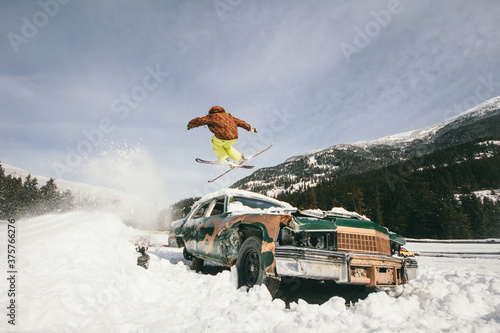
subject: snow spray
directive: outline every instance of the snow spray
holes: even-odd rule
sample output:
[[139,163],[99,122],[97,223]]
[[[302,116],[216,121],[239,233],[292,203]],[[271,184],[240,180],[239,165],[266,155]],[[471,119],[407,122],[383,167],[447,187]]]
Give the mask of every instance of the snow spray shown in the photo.
[[124,222],[143,229],[156,230],[163,228],[159,219],[160,212],[166,212],[168,203],[166,187],[162,170],[156,166],[155,161],[142,145],[127,146],[123,147],[112,147],[103,150],[95,156],[87,158],[82,167],[88,183],[112,189],[103,199],[108,209],[120,216]]

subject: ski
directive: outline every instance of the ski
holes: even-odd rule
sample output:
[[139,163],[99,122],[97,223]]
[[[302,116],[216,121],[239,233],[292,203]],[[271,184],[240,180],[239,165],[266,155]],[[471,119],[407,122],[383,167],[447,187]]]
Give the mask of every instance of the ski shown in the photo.
[[[243,163],[245,163],[250,160],[268,150],[273,146],[273,142],[270,146],[259,152],[250,157],[250,158],[241,164],[240,163],[240,167]],[[211,183],[217,180],[228,173],[236,168],[237,167],[231,167],[231,168],[223,173],[217,177],[213,179],[208,181],[208,183]]]
[[[196,162],[204,164],[217,165],[224,165],[222,164],[221,164],[217,161],[212,161],[204,160],[199,158],[195,158]],[[244,165],[233,163],[231,163],[226,166],[233,167],[248,169],[251,169],[255,167],[254,165]]]

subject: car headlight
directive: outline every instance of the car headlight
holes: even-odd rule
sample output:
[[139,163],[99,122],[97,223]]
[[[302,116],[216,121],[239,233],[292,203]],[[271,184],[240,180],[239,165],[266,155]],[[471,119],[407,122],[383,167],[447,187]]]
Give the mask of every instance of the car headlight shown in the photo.
[[310,233],[308,238],[307,241],[307,245],[313,248],[322,249],[326,248],[325,247],[325,243],[324,236],[323,234]]

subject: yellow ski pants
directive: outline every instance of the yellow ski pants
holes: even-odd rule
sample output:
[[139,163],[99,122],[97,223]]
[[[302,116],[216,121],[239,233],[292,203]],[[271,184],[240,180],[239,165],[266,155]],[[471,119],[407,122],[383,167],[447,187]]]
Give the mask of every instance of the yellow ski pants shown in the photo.
[[211,143],[212,143],[213,149],[215,153],[218,157],[219,161],[226,160],[229,156],[233,161],[237,162],[242,159],[242,154],[233,147],[232,146],[238,139],[228,140],[223,140],[216,138],[218,137],[213,136]]

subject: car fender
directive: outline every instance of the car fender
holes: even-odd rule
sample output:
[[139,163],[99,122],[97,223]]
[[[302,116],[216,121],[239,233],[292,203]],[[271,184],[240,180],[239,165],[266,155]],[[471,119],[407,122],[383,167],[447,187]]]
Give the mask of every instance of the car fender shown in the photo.
[[[267,275],[276,275],[275,266],[275,252],[276,244],[275,244],[281,224],[288,226],[293,217],[289,215],[269,214],[249,214],[242,220],[242,224],[248,225],[252,227],[252,230],[259,229],[261,233],[260,238],[262,240],[261,255],[261,264]],[[244,239],[242,239],[240,244],[243,244]]]

